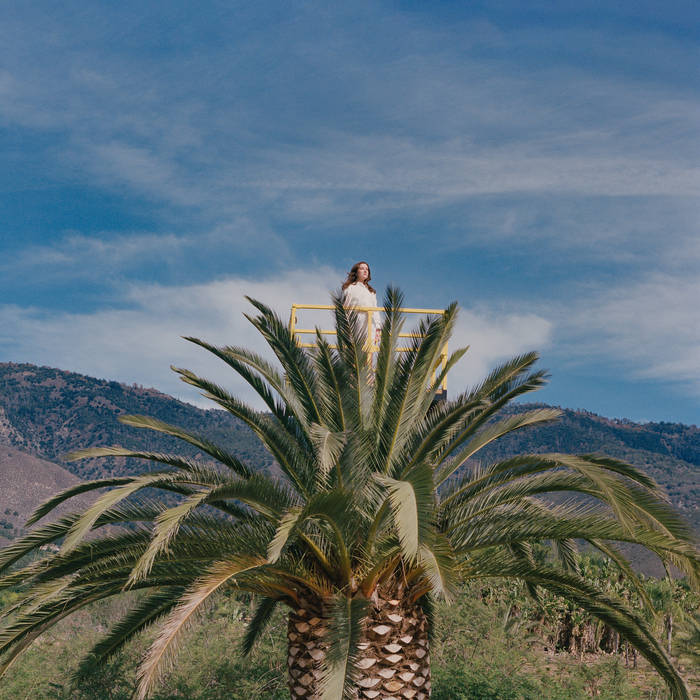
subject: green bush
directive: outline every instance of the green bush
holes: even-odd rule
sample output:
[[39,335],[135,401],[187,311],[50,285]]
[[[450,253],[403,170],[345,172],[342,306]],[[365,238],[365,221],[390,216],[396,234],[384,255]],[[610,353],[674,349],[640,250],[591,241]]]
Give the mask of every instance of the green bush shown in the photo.
[[433,676],[433,700],[542,700],[542,693],[536,684],[525,678],[508,676],[497,670],[448,666],[435,668]]

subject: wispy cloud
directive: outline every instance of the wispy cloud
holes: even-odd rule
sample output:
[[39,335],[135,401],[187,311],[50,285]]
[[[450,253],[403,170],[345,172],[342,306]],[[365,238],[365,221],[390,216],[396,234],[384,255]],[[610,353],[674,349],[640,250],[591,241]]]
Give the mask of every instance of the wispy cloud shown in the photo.
[[451,345],[452,349],[469,345],[469,351],[450,374],[450,383],[457,391],[480,382],[497,364],[521,353],[532,351],[541,351],[549,347],[554,327],[552,321],[542,316],[532,313],[513,313],[500,315],[497,311],[483,309],[478,311],[462,310],[458,322]]
[[287,241],[264,225],[245,218],[241,218],[195,234],[102,232],[99,236],[89,236],[78,233],[68,233],[49,244],[28,246],[4,255],[0,261],[0,272],[4,284],[15,281],[20,283],[29,278],[40,284],[55,283],[65,280],[97,280],[123,284],[123,280],[143,267],[158,268],[185,266],[195,260],[225,253],[240,260],[264,255],[268,261],[289,261],[291,254]]
[[222,369],[223,364],[180,338],[187,335],[201,337],[213,343],[242,345],[264,350],[259,334],[242,316],[252,310],[243,295],[259,298],[288,315],[290,299],[326,299],[340,275],[325,268],[317,271],[313,279],[303,272],[293,272],[271,281],[232,279],[201,285],[178,287],[132,285],[122,290],[121,308],[90,313],[51,313],[39,308],[0,307],[1,344],[3,355],[9,359],[49,365],[130,383],[134,382],[154,387],[189,400],[198,400],[195,392],[179,382],[169,369],[169,365],[186,366],[227,382],[236,391],[250,397],[243,384]]
[[696,275],[684,276],[659,273],[630,283],[614,284],[604,290],[582,291],[579,302],[553,312],[558,324],[557,352],[577,363],[595,361],[601,362],[610,367],[617,367],[631,377],[661,380],[683,386],[684,393],[700,396],[700,282]]
[[[167,58],[144,65],[141,59],[115,50],[96,52],[92,44],[66,51],[49,42],[45,57],[57,63],[12,61],[3,73],[0,115],[16,125],[55,131],[64,136],[52,153],[65,164],[78,167],[104,187],[126,187],[168,205],[200,210],[223,219],[235,211],[260,212],[272,206],[304,222],[320,216],[391,212],[399,207],[422,211],[486,194],[539,194],[627,196],[697,196],[700,171],[686,144],[700,141],[700,99],[681,84],[668,84],[657,60],[657,74],[634,80],[613,70],[606,75],[568,59],[563,47],[586,48],[592,62],[615,58],[641,70],[646,64],[639,46],[652,38],[669,55],[688,57],[688,47],[675,45],[668,37],[627,36],[559,28],[544,42],[541,28],[506,29],[487,22],[465,22],[452,29],[423,26],[409,15],[366,6],[372,22],[391,31],[387,43],[366,44],[348,19],[298,11],[307,21],[248,35],[229,46],[213,43],[204,56],[191,56],[184,76],[170,72]],[[527,71],[517,69],[516,52],[527,50],[532,59]],[[555,66],[537,46],[560,47]],[[29,30],[24,26],[6,34],[11,47]],[[262,47],[274,70],[260,71],[257,63]],[[259,89],[253,90],[247,75],[255,66]],[[183,80],[198,86],[191,94],[180,94]],[[513,58],[492,59],[497,49]]]

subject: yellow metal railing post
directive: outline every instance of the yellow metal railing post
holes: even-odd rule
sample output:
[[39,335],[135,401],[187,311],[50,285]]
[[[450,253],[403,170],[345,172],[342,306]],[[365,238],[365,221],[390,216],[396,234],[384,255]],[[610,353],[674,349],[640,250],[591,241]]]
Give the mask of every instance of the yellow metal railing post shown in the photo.
[[[445,343],[442,356],[441,371],[444,371],[447,365],[448,355],[448,343]],[[445,374],[442,381],[442,389],[444,393],[447,388],[447,379]]]
[[292,337],[296,339],[296,313],[297,305],[292,303],[290,318],[289,329]]

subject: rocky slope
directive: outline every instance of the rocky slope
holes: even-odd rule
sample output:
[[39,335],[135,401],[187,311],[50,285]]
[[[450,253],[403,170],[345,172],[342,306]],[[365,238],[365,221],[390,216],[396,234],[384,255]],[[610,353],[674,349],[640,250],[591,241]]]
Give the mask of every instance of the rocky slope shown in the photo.
[[[79,482],[78,478],[60,465],[37,457],[2,443],[0,447],[0,538],[5,542],[21,533],[27,520],[35,507],[55,494]],[[61,513],[89,503],[85,497],[77,497],[71,506],[65,505],[57,511]]]

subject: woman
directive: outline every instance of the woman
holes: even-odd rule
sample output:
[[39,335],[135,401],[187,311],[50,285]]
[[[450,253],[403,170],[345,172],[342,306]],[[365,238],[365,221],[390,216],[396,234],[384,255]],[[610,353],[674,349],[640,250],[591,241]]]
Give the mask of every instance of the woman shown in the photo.
[[[353,265],[345,282],[342,286],[344,305],[352,307],[377,307],[376,290],[368,283],[371,279],[371,273],[368,263],[361,260]],[[378,343],[381,330],[381,318],[379,312],[375,311],[372,315],[372,324],[374,343]],[[366,336],[368,313],[360,311],[358,314],[360,322],[360,327]]]

